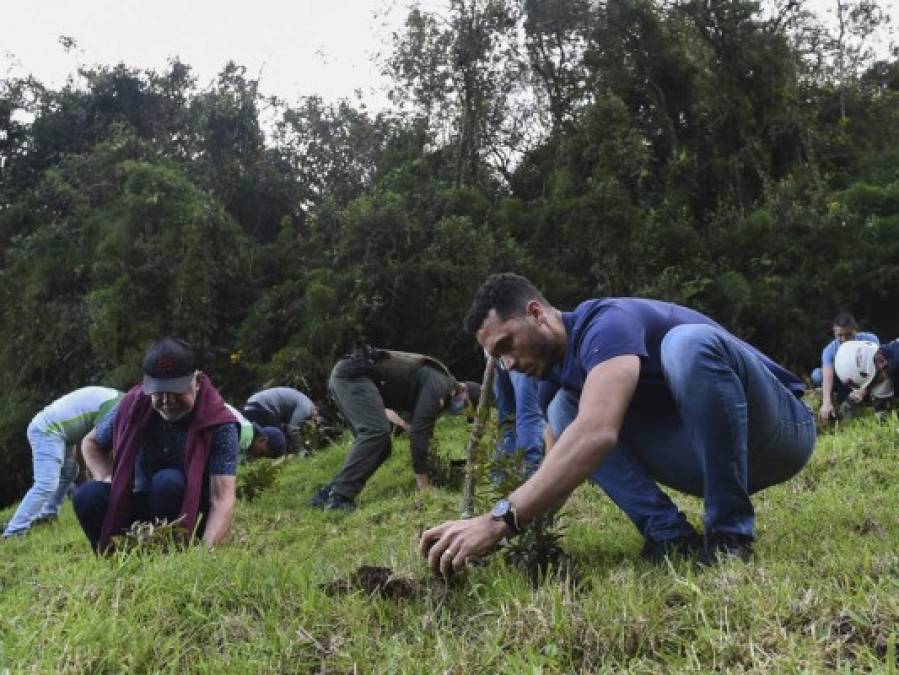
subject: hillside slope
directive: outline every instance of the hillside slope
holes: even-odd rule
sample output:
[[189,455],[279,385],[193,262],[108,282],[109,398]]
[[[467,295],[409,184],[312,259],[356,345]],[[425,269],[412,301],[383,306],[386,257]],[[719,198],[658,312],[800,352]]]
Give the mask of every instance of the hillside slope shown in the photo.
[[[416,583],[429,577],[413,547],[420,529],[458,514],[459,493],[438,489],[418,496],[409,466],[407,441],[395,442],[393,455],[362,493],[359,510],[351,515],[323,513],[304,506],[308,498],[342,463],[346,439],[312,457],[289,460],[277,484],[251,503],[240,503],[230,543],[211,553],[199,546],[181,554],[126,554],[98,560],[90,553],[68,502],[58,523],[20,539],[0,543],[0,672],[416,672],[660,672],[721,669],[817,671],[840,667],[879,670],[895,664],[899,601],[899,495],[895,488],[899,422],[895,415],[883,426],[864,418],[846,429],[823,436],[809,465],[795,480],[757,496],[758,540],[754,563],[732,562],[704,571],[682,560],[661,569],[638,560],[641,538],[604,495],[591,486],[581,487],[563,511],[566,551],[572,556],[577,582],[553,577],[534,590],[520,570],[508,568],[498,556],[482,567],[471,569],[446,593],[439,584],[425,583],[414,597],[380,598],[360,591],[334,596],[320,586],[349,574],[360,565],[387,566]],[[443,449],[464,447],[465,424],[453,419],[439,424],[437,440]],[[699,500],[676,497],[696,525],[702,524]]]

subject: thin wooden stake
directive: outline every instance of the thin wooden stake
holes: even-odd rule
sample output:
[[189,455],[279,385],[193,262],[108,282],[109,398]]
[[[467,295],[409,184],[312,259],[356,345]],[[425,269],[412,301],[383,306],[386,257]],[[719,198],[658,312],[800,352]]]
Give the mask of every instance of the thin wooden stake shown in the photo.
[[489,402],[492,391],[495,369],[495,357],[489,356],[486,363],[474,424],[471,431],[466,450],[466,467],[462,506],[461,510],[463,518],[473,518],[474,504],[475,480],[474,454],[480,440],[483,435],[489,415]]

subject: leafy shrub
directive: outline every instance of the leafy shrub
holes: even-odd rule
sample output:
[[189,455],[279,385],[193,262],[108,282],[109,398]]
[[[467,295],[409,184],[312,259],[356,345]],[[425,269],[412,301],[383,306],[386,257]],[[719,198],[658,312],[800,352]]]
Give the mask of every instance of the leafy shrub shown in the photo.
[[259,459],[242,463],[238,472],[237,485],[237,497],[246,501],[252,501],[264,491],[276,484],[286,458],[282,457],[274,460],[264,459]]

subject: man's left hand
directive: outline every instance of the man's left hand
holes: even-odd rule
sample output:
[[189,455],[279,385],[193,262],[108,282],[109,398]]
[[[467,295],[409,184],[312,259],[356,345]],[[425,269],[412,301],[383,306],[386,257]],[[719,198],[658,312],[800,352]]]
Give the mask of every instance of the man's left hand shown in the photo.
[[419,552],[428,559],[428,564],[432,571],[447,576],[453,571],[460,571],[469,559],[481,557],[493,551],[500,540],[509,533],[509,528],[504,522],[493,520],[488,513],[475,518],[463,520],[449,521],[422,533],[419,545]]
[[862,402],[866,394],[866,390],[863,388],[852,391],[849,395],[849,399],[854,403],[858,403]]

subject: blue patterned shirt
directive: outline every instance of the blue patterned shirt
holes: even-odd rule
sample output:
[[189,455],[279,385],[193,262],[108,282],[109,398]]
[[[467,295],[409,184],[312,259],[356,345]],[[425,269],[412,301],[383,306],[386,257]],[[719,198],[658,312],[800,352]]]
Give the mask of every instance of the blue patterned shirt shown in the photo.
[[[152,417],[147,429],[146,438],[136,460],[134,487],[135,492],[146,491],[149,481],[156,472],[170,467],[185,470],[184,456],[190,417],[169,423],[157,414]],[[207,475],[236,475],[238,456],[238,426],[234,424],[224,424],[215,428],[212,437],[209,457],[206,471]],[[95,441],[108,452],[112,448],[113,428],[115,414],[109,414],[95,427]]]

